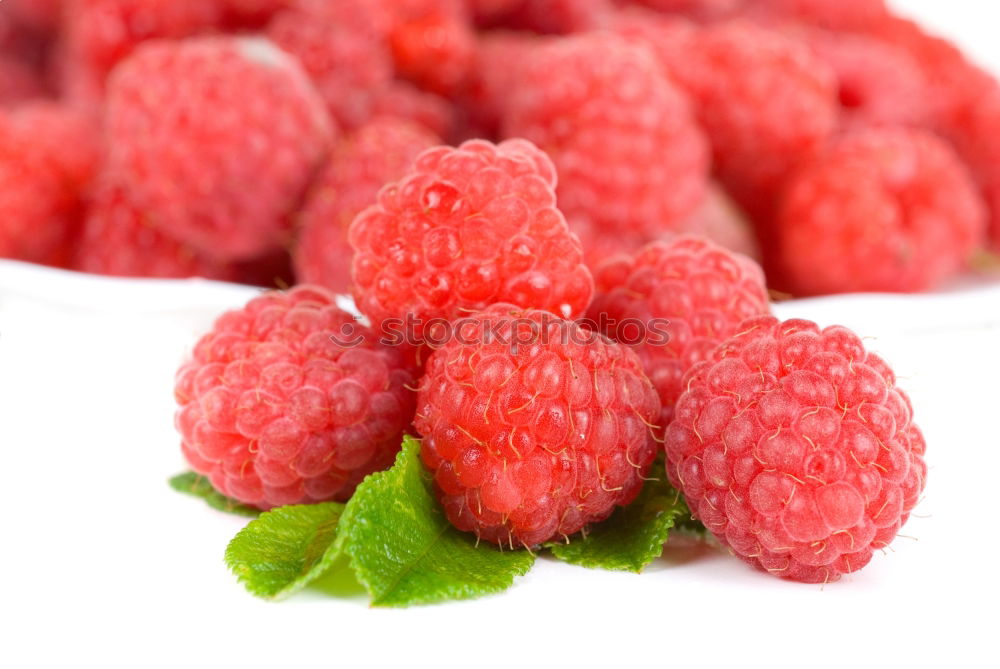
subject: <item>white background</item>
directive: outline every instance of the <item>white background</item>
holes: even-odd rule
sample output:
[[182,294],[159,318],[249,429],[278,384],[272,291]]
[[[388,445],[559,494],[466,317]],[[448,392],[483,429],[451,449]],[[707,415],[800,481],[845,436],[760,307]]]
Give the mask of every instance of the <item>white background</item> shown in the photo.
[[[996,666],[997,536],[998,415],[1000,411],[1000,287],[921,297],[845,297],[780,304],[779,316],[812,318],[822,325],[841,323],[871,337],[868,344],[892,363],[912,398],[928,443],[929,482],[924,499],[888,554],[876,556],[865,570],[823,587],[783,582],[753,571],[729,555],[698,547],[673,546],[641,576],[585,570],[543,559],[507,593],[475,601],[401,610],[370,609],[364,597],[333,599],[308,591],[284,603],[266,603],[249,596],[223,566],[223,547],[245,521],[168,490],[166,478],[184,469],[172,424],[174,371],[195,340],[220,310],[241,305],[254,290],[200,282],[128,282],[76,276],[0,261],[0,491],[4,512],[0,527],[1,664],[6,667],[90,665],[113,666],[442,666],[689,666],[730,662],[735,666],[868,666],[878,662]],[[992,41],[999,12],[986,0],[895,2],[959,41],[985,62],[1000,64],[1000,50]]]

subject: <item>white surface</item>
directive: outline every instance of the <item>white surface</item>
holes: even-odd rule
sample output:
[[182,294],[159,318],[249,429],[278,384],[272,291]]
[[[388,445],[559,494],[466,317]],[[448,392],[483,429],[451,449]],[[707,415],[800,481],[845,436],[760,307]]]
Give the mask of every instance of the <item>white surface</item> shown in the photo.
[[[48,666],[416,666],[430,662],[440,666],[644,666],[781,666],[872,665],[878,662],[980,666],[995,655],[997,583],[996,474],[1000,469],[997,384],[1000,377],[1000,287],[931,297],[846,297],[780,304],[778,314],[844,324],[872,337],[868,344],[895,366],[927,438],[930,473],[925,497],[900,539],[862,571],[824,588],[788,583],[757,573],[723,553],[672,548],[642,576],[585,570],[541,559],[531,573],[506,594],[475,601],[406,610],[369,610],[363,598],[339,601],[307,592],[280,604],[264,603],[245,593],[221,562],[222,550],[244,521],[168,490],[165,479],[183,468],[172,423],[172,377],[188,349],[220,310],[241,305],[254,290],[204,282],[125,282],[70,275],[0,261],[0,430],[3,446],[0,492],[5,513],[0,564],[3,623],[0,664],[7,667]],[[971,47],[983,63],[1000,63],[993,35],[997,10],[982,0],[894,2]]]

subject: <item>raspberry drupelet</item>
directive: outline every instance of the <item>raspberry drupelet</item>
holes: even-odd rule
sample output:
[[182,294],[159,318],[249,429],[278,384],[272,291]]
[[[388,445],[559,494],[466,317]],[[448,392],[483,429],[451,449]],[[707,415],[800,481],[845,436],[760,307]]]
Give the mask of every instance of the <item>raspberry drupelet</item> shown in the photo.
[[175,394],[179,407],[175,418],[185,457],[196,472],[206,476],[220,493],[259,508],[332,500],[345,501],[365,475],[390,466],[414,414],[413,374],[396,350],[385,347],[336,305],[332,294],[319,287],[300,285],[286,293],[270,292],[250,301],[244,308],[223,314],[196,346],[192,358],[178,371]]
[[504,110],[503,132],[506,136],[527,138],[548,153],[558,170],[558,203],[574,230],[579,228],[583,239],[596,231],[638,236],[648,241],[673,228],[696,210],[705,197],[709,167],[708,143],[693,118],[685,97],[666,77],[653,52],[644,45],[631,43],[613,34],[589,34],[555,40],[533,49],[518,70],[515,86]]
[[[749,258],[728,251],[701,237],[680,236],[670,240],[652,243],[631,256],[623,255],[608,260],[595,270],[597,294],[588,314],[588,321],[613,340],[629,344],[637,353],[649,378],[659,393],[662,410],[658,423],[665,427],[673,417],[674,406],[683,389],[682,378],[694,364],[708,357],[717,345],[736,332],[736,327],[747,318],[770,313],[770,307],[762,269]],[[644,324],[647,331],[639,341],[631,341],[636,323]]]
[[420,155],[404,178],[381,189],[377,203],[359,214],[350,227],[349,238],[355,253],[353,260],[353,291],[358,307],[378,330],[388,319],[412,319],[412,343],[421,343],[425,336],[423,325],[434,319],[453,320],[498,302],[512,303],[525,308],[541,308],[568,319],[584,314],[593,294],[593,278],[583,262],[580,244],[556,206],[554,167],[546,155],[526,140],[508,140],[498,145],[482,140],[471,140],[457,147],[437,146]]
[[875,550],[887,547],[916,504],[926,482],[925,441],[912,420],[912,407],[885,361],[866,351],[859,337],[840,325],[821,330],[814,322],[760,317],[741,323],[737,333],[687,374],[675,417],[666,432],[667,468],[671,481],[681,489],[694,515],[723,543],[745,562],[782,578],[813,583],[833,581],[866,565]]
[[777,220],[777,231],[785,286],[778,287],[802,295],[866,291],[912,292],[930,289],[963,269],[985,236],[985,209],[969,173],[946,143],[925,131],[888,128],[871,130],[844,137],[792,179],[787,188]]
[[440,142],[432,133],[410,122],[387,117],[374,119],[348,136],[335,147],[324,173],[313,188],[303,213],[294,256],[297,276],[301,282],[321,285],[337,292],[347,292],[350,287],[351,248],[347,238],[348,227],[358,213],[375,202],[379,190],[386,183],[400,178],[420,153]]
[[244,260],[275,250],[288,240],[292,216],[329,147],[335,131],[322,102],[296,61],[268,41],[254,38],[210,37],[175,42],[157,41],[144,44],[116,70],[109,83],[106,117],[107,167],[164,233],[192,247],[226,260]]
[[617,507],[630,503],[640,490],[657,450],[651,427],[659,412],[658,399],[634,352],[578,325],[545,312],[499,304],[461,321],[452,339],[430,356],[420,387],[415,427],[424,438],[421,455],[433,474],[447,518],[459,529],[505,547],[532,546],[551,540],[565,539],[590,523],[605,519]]

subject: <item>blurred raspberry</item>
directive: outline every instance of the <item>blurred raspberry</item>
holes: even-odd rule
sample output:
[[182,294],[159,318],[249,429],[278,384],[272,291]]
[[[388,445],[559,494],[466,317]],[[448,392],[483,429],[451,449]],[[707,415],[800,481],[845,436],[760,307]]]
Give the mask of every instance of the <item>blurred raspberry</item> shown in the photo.
[[109,181],[101,184],[89,202],[82,235],[75,251],[75,268],[81,271],[112,276],[158,278],[183,278],[196,276],[224,280],[235,280],[236,272],[232,265],[220,262],[183,245],[165,235],[128,198],[127,191]]
[[73,64],[64,66],[76,76],[87,77],[99,88],[113,67],[132,52],[140,43],[153,38],[178,39],[209,31],[218,26],[222,19],[220,0],[66,0],[66,41],[64,58]]
[[758,265],[747,257],[731,253],[703,238],[681,236],[646,246],[633,256],[623,255],[608,260],[595,270],[596,296],[587,316],[588,321],[613,340],[629,345],[636,351],[647,375],[657,389],[662,407],[658,425],[666,426],[673,417],[675,404],[683,389],[682,378],[694,364],[706,358],[717,345],[736,332],[737,325],[747,318],[770,313],[770,308],[763,273]]
[[259,28],[266,26],[278,12],[294,4],[298,0],[215,0],[221,4],[223,15],[223,25],[229,29],[236,29]]
[[470,71],[475,54],[475,36],[470,19],[462,0],[396,0],[392,5],[394,16],[389,38],[397,74],[427,90],[444,95],[452,95],[459,91]]
[[293,0],[290,6],[276,15],[266,32],[274,42],[297,58],[316,86],[337,121],[345,128],[354,128],[364,123],[371,115],[371,94],[389,85],[393,76],[393,61],[386,42],[392,19],[385,2],[330,2],[326,0]]
[[330,121],[321,101],[296,62],[265,40],[221,37],[145,44],[115,72],[109,83],[107,110],[108,165],[136,203],[168,236],[225,261],[252,258],[279,247],[287,240],[291,219],[333,137]]
[[71,262],[72,246],[78,232],[82,211],[81,198],[92,178],[99,151],[96,127],[90,117],[71,109],[48,103],[36,103],[0,111],[0,241],[0,257],[63,266]]
[[355,131],[336,146],[324,173],[314,187],[302,216],[295,256],[295,267],[300,281],[320,285],[339,293],[347,293],[351,283],[350,266],[353,253],[347,238],[348,227],[357,214],[375,202],[379,190],[387,183],[400,179],[421,152],[439,143],[440,139],[421,127],[409,122],[392,118],[377,118]]
[[501,121],[506,103],[514,91],[519,71],[529,54],[537,45],[545,43],[545,39],[530,33],[497,31],[481,34],[477,42],[474,67],[461,97],[461,104],[466,114],[471,134],[489,138],[498,137]]
[[974,64],[951,42],[927,33],[917,24],[904,19],[894,18],[883,23],[876,33],[878,37],[906,50],[920,65],[929,87],[926,98],[931,108],[933,128],[950,141],[971,169],[990,211],[993,245],[1000,250],[1000,84],[991,74]]
[[557,192],[560,206],[573,228],[636,236],[648,240],[674,228],[697,208],[705,196],[709,159],[706,141],[692,117],[685,98],[667,79],[651,51],[612,35],[594,34],[560,39],[534,49],[517,73],[517,85],[506,104],[503,127],[506,136],[527,138],[546,151],[555,163],[559,177]]
[[[336,307],[333,295],[320,288],[302,285],[286,293],[271,292],[251,300],[243,309],[226,312],[196,345],[191,359],[178,370],[175,391],[178,408],[175,421],[182,438],[182,451],[194,470],[208,477],[214,487],[223,494],[259,508],[332,500],[345,501],[365,475],[390,466],[414,412],[413,376],[396,351],[379,345],[370,331],[358,325],[350,315]],[[354,345],[339,344],[347,334],[358,338]]]
[[778,219],[778,229],[789,292],[804,295],[861,291],[913,292],[932,288],[964,268],[975,247],[982,241],[985,228],[984,208],[968,172],[948,146],[933,135],[917,130],[886,129],[868,131],[845,137],[790,181]]
[[581,315],[589,304],[593,289],[592,277],[582,262],[582,249],[555,205],[555,169],[545,154],[525,140],[510,140],[497,145],[475,139],[456,148],[441,146],[424,152],[400,181],[384,187],[376,204],[357,216],[350,227],[350,242],[355,251],[353,263],[354,294],[358,307],[378,329],[387,319],[416,319],[407,335],[415,344],[426,340],[424,326],[434,319],[453,320],[497,302],[509,302],[527,308],[543,308],[568,319]]
[[914,59],[905,51],[882,41],[859,35],[812,30],[795,33],[805,39],[815,56],[833,70],[837,79],[842,120],[847,126],[886,125],[923,125],[928,121],[927,84],[923,73]]
[[625,506],[638,495],[657,450],[650,428],[658,413],[658,400],[634,353],[574,324],[542,311],[523,311],[512,305],[497,304],[464,320],[461,337],[456,337],[431,355],[420,386],[415,426],[424,437],[420,455],[433,473],[447,518],[459,529],[505,547],[532,546],[551,540],[566,539],[589,524],[607,518],[617,506]]
[[906,395],[896,387],[896,376],[882,359],[866,351],[860,338],[842,326],[822,330],[809,321],[761,317],[741,323],[736,334],[687,374],[675,418],[665,433],[669,478],[680,487],[691,510],[719,540],[745,562],[780,578],[820,584],[865,567],[875,550],[887,548],[918,501],[926,481],[925,441],[912,419],[912,409]]
[[770,211],[774,200],[788,174],[800,163],[822,148],[837,124],[837,97],[836,80],[829,68],[814,58],[804,46],[773,32],[744,23],[728,23],[703,29],[697,37],[697,49],[688,56],[691,65],[668,64],[670,74],[692,95],[699,118],[712,144],[716,172],[723,184],[741,206],[754,216]]

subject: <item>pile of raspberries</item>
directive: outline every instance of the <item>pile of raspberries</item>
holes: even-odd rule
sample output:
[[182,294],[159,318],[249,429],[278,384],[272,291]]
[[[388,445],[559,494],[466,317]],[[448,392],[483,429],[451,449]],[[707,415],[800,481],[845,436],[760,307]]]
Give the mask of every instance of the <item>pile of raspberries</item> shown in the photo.
[[[33,0],[0,2],[0,257],[104,275],[165,278],[201,277],[290,290],[268,292],[220,318],[178,373],[176,422],[189,464],[226,496],[262,508],[348,498],[366,474],[391,466],[403,433],[418,434],[444,510],[454,526],[509,549],[568,540],[634,499],[647,479],[667,476],[708,531],[745,562],[783,578],[822,583],[859,569],[894,538],[925,488],[924,441],[891,368],[848,329],[772,317],[769,296],[934,290],[977,270],[1000,246],[1000,84],[952,45],[888,10],[881,0]],[[364,320],[340,310],[335,296],[351,293]]]

